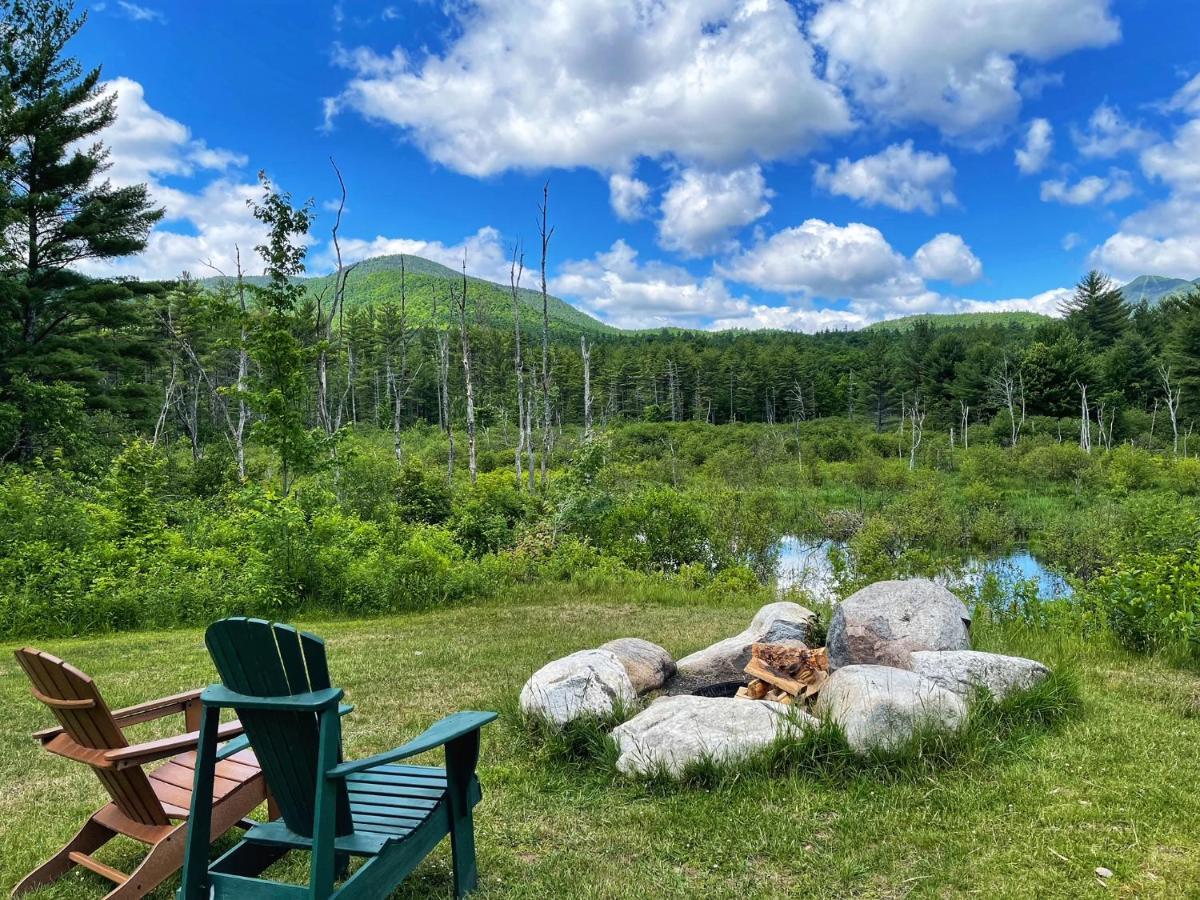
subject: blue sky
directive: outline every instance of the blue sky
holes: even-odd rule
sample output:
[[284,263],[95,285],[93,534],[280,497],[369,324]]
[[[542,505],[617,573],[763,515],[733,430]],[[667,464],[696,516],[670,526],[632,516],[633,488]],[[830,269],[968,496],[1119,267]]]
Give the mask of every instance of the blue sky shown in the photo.
[[349,257],[407,251],[454,265],[465,254],[472,273],[503,281],[512,244],[522,240],[534,264],[536,208],[543,182],[551,182],[551,289],[592,314],[620,326],[843,328],[907,313],[991,309],[1054,310],[1064,291],[1093,265],[1122,280],[1141,273],[1200,277],[1200,4],[1179,0],[769,0],[540,0],[536,2],[184,2],[107,0],[85,5],[90,19],[71,49],[86,64],[101,64],[121,117],[110,133],[114,181],[147,181],[168,214],[143,255],[96,271],[158,277],[232,269],[235,245],[248,257],[260,233],[244,207],[259,167],[298,198],[314,197],[319,213],[309,257],[313,271],[329,270],[335,157],[349,188],[343,247]]

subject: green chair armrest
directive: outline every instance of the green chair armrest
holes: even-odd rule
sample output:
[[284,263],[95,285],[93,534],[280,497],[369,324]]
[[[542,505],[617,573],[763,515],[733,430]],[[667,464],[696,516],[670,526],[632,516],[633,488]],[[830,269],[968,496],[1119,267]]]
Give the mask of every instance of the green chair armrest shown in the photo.
[[242,694],[228,690],[223,685],[210,685],[201,693],[201,701],[205,706],[226,707],[234,707],[242,709],[277,710],[288,710],[300,712],[316,712],[337,704],[345,694],[341,688],[331,688],[313,692],[275,697],[264,697]]
[[345,762],[329,770],[326,774],[328,778],[341,778],[379,766],[411,757],[444,745],[471,732],[476,731],[497,718],[497,712],[462,711],[451,715],[439,721],[413,740],[395,749],[358,760]]

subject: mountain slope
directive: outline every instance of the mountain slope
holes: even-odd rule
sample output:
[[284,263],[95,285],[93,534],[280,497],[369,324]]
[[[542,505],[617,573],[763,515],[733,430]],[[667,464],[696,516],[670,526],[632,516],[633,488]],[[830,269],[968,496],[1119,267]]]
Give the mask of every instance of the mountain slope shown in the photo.
[[1001,312],[979,312],[944,314],[918,314],[877,322],[865,327],[863,331],[879,331],[902,332],[911,330],[917,322],[926,321],[934,328],[968,327],[986,325],[997,325],[1004,326],[1015,325],[1031,328],[1051,320],[1048,316],[1039,313],[1027,312],[999,311]]
[[[461,287],[462,273],[420,256],[404,255],[404,285],[411,325],[418,326],[434,323],[454,324],[456,314],[451,305],[451,291]],[[346,278],[345,305],[347,309],[399,301],[401,292],[401,255],[373,257],[356,265]],[[468,291],[475,319],[499,327],[510,327],[512,320],[512,299],[509,286],[468,276]],[[551,330],[558,336],[616,333],[616,329],[599,321],[557,297],[549,296],[548,307]],[[542,301],[540,292],[522,287],[518,295],[523,330],[533,331],[541,329]],[[301,279],[310,297],[331,299],[334,288],[334,275]],[[265,276],[247,276],[245,281],[252,285],[266,284]],[[214,277],[201,280],[203,284],[213,287],[228,279]]]
[[1134,279],[1119,289],[1128,303],[1139,303],[1144,300],[1154,306],[1169,296],[1187,293],[1200,286],[1200,278],[1190,282],[1184,279],[1150,275],[1143,275]]

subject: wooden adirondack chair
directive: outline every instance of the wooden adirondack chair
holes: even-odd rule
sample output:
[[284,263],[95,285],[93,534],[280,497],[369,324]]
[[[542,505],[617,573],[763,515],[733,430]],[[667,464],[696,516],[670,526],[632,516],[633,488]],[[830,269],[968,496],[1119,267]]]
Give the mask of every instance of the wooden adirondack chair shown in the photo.
[[[203,716],[193,797],[203,796],[212,780],[219,709],[230,706],[238,712],[282,817],[249,830],[238,845],[209,865],[207,844],[199,837],[189,842],[179,900],[231,897],[278,898],[385,898],[447,834],[451,837],[455,894],[463,897],[477,881],[472,810],[482,797],[476,773],[481,728],[497,716],[490,712],[462,712],[449,716],[400,748],[356,761],[342,763],[338,704],[344,692],[331,686],[323,641],[289,626],[236,617],[215,622],[206,632],[206,642],[223,682],[202,692]],[[257,878],[267,866],[289,850],[310,852],[310,881],[307,887]],[[401,760],[445,746],[445,768],[394,764]],[[192,821],[199,833],[208,814],[206,805],[193,803]],[[343,883],[350,856],[366,858]]]
[[[142,897],[183,865],[189,807],[201,806],[206,812],[202,834],[205,845],[244,818],[266,798],[265,782],[252,751],[226,745],[226,758],[216,765],[207,785],[211,802],[192,804],[193,773],[201,714],[200,691],[184,693],[111,712],[90,677],[52,655],[28,647],[14,653],[32,683],[33,696],[49,706],[60,726],[34,734],[47,751],[86,764],[95,771],[112,800],[88,819],[79,832],[56,854],[26,876],[12,891],[13,897],[55,881],[78,864],[116,883],[106,900],[130,900]],[[141,864],[129,875],[95,859],[91,854],[120,833],[150,847]],[[131,745],[122,732],[122,728],[183,712],[187,734]],[[212,735],[220,741],[241,735],[241,726],[235,722],[220,726]],[[146,763],[170,759],[157,769],[146,771]]]

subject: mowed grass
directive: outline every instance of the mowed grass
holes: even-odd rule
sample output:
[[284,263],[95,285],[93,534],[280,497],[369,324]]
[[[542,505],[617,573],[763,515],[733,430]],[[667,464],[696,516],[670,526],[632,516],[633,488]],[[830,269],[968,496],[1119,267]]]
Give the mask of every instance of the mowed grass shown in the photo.
[[[564,897],[1200,897],[1200,686],[1192,673],[1074,636],[980,627],[976,647],[1038,657],[1072,670],[1082,689],[1083,710],[1059,727],[941,770],[896,778],[797,772],[780,778],[725,778],[717,788],[668,790],[621,780],[602,767],[565,763],[541,757],[512,717],[486,729],[480,771],[485,797],[476,814],[482,897],[529,898]],[[716,604],[699,594],[641,595],[625,600],[556,585],[499,603],[361,621],[299,621],[328,640],[333,677],[358,709],[344,721],[347,753],[351,758],[391,748],[455,709],[512,708],[513,695],[532,671],[552,658],[620,636],[647,636],[679,656],[743,628],[757,605]],[[69,837],[106,796],[90,770],[41,752],[28,735],[51,721],[5,647],[0,662],[0,890],[4,891]],[[114,707],[205,684],[215,677],[198,629],[34,643],[90,672]],[[395,895],[401,897],[451,896],[448,847],[442,846]],[[36,897],[96,898],[107,888],[96,875],[77,872]],[[136,846],[113,846],[100,856],[124,868],[135,864]],[[175,878],[153,896],[167,898],[178,884]],[[1105,883],[1093,873],[1099,865],[1115,872]],[[164,729],[140,726],[139,736],[162,734]]]

